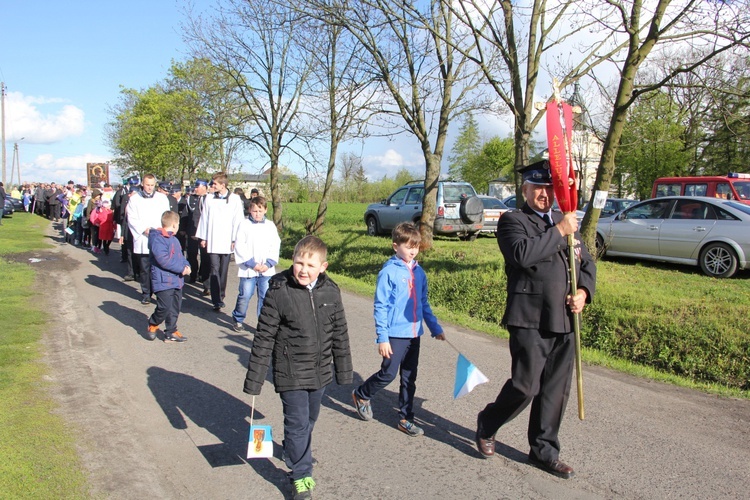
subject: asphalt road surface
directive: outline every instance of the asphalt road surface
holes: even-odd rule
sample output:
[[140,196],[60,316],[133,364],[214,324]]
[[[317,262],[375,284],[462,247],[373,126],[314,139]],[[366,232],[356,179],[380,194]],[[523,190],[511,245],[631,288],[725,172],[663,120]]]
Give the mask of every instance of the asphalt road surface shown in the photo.
[[[446,337],[491,380],[457,401],[452,396],[457,353],[448,343],[423,338],[417,393],[416,420],[426,434],[415,439],[396,430],[397,383],[393,383],[373,399],[374,421],[359,421],[351,403],[352,386],[329,386],[314,434],[316,498],[415,499],[748,498],[750,485],[750,401],[727,399],[631,377],[596,367],[584,367],[586,420],[577,419],[575,385],[561,431],[561,459],[576,468],[575,479],[561,480],[526,464],[528,409],[499,431],[496,457],[482,460],[473,443],[477,412],[495,397],[511,370],[507,342],[445,323]],[[186,286],[179,329],[190,341],[178,345],[145,339],[146,320],[155,307],[140,305],[137,284],[122,282],[124,270],[116,244],[108,257],[63,244],[51,230],[54,249],[29,256],[43,259],[31,264],[44,273],[45,304],[53,319],[44,341],[52,392],[61,413],[78,437],[79,448],[95,497],[118,498],[265,499],[288,498],[291,491],[280,455],[283,422],[280,401],[270,381],[256,398],[255,423],[272,425],[276,458],[245,460],[252,398],[241,391],[253,336],[252,327],[240,335],[232,330],[230,313],[237,293],[236,266],[231,263],[226,310],[216,313],[194,285]],[[374,339],[371,298],[344,293],[357,384],[379,368],[379,360]]]

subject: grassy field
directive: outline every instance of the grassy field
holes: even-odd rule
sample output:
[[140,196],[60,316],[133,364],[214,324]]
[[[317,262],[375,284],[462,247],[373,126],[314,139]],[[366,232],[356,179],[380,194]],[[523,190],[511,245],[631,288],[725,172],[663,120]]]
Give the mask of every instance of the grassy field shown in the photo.
[[3,277],[3,292],[0,310],[0,442],[0,498],[84,498],[88,496],[85,478],[76,453],[73,439],[61,419],[54,414],[55,406],[45,389],[43,380],[46,370],[41,360],[39,339],[47,327],[46,318],[34,288],[35,275],[33,269],[25,264],[11,263],[8,258],[11,254],[41,249],[46,245],[43,234],[48,221],[20,212],[11,218],[3,219],[3,225],[0,229],[0,273]]
[[[698,268],[623,260],[603,260],[598,265],[597,291],[594,303],[585,309],[582,320],[582,335],[586,361],[714,392],[743,397],[750,397],[750,334],[746,312],[750,309],[750,273],[746,271],[729,280],[717,280],[702,275]],[[430,299],[440,318],[499,336],[508,335],[499,325],[506,299],[503,260],[493,237],[484,236],[471,243],[437,236],[433,249],[418,258],[430,279]],[[381,265],[392,253],[389,237],[367,237],[362,217],[366,204],[331,204],[329,208],[325,229],[321,236],[330,247],[329,270],[342,285],[365,294],[372,294],[376,277]],[[314,217],[316,204],[284,204],[285,229],[282,241],[282,257],[290,257],[294,244],[304,233],[305,222]]]

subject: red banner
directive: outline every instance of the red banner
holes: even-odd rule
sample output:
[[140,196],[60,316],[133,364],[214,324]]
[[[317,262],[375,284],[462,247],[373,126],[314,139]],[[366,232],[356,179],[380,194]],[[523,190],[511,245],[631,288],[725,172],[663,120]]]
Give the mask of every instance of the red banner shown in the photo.
[[551,174],[554,190],[560,209],[565,213],[575,211],[577,207],[577,189],[575,172],[573,166],[571,146],[572,146],[572,131],[573,125],[572,114],[572,108],[568,103],[547,102],[546,113],[549,159]]

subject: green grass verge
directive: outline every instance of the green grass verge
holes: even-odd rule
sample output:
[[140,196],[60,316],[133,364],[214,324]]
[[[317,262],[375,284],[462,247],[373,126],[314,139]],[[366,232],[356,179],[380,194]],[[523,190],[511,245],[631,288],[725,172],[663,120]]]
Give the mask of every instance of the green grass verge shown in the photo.
[[55,414],[55,405],[48,393],[43,379],[47,369],[41,361],[39,340],[47,325],[45,315],[34,292],[35,272],[27,265],[8,261],[10,254],[40,250],[47,245],[43,230],[49,222],[27,214],[16,214],[11,219],[5,218],[0,233],[0,272],[4,285],[0,321],[3,327],[0,331],[0,457],[0,498],[85,498],[89,496],[85,476],[75,449],[73,436],[61,418]]
[[[678,266],[623,260],[613,261],[605,260],[598,263],[597,290],[595,301],[584,310],[581,333],[586,362],[603,365],[634,374],[721,394],[750,398],[750,332],[747,328],[747,312],[750,308],[750,278],[747,271],[730,280],[717,280],[702,275],[697,267]],[[505,338],[508,334],[500,325],[506,302],[504,263],[494,237],[480,236],[475,242],[462,242],[457,239],[436,237],[433,248],[418,258],[428,275],[431,305],[440,319]],[[329,246],[329,271],[337,282],[348,289],[372,296],[378,271],[392,252],[389,237],[367,237],[363,219],[365,204],[330,204],[324,230],[320,235]],[[282,256],[290,258],[295,242],[305,234],[305,223],[315,216],[316,204],[288,204],[284,205],[285,230],[282,236]]]

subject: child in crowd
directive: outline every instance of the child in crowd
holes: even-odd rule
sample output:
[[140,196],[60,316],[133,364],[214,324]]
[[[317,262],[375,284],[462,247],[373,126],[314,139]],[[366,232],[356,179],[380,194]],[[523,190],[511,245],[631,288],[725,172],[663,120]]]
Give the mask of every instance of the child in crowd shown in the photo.
[[315,483],[312,477],[313,462],[311,453],[313,428],[318,417],[325,388],[332,380],[334,368],[338,384],[350,384],[353,377],[347,324],[339,288],[325,273],[327,266],[327,247],[318,237],[310,235],[300,240],[294,250],[292,267],[271,278],[254,338],[243,391],[254,396],[260,393],[269,365],[273,358],[273,376],[275,389],[282,399],[284,418],[284,453],[286,465],[291,469],[290,477],[293,487],[295,499],[309,499]]
[[355,409],[360,418],[367,421],[373,418],[371,400],[375,394],[392,382],[400,370],[399,417],[398,429],[412,437],[423,435],[424,431],[414,423],[413,409],[421,336],[424,332],[423,320],[427,325],[433,337],[440,340],[446,340],[443,331],[432,311],[428,301],[427,275],[415,260],[421,240],[420,232],[413,223],[405,222],[396,226],[392,233],[392,243],[395,254],[383,266],[377,278],[374,302],[374,313],[378,350],[383,359],[380,370],[352,392]]
[[240,278],[239,293],[232,315],[234,322],[234,330],[240,333],[243,329],[243,321],[245,320],[249,302],[255,291],[256,287],[258,292],[256,317],[259,316],[270,278],[276,273],[275,266],[279,260],[280,240],[277,229],[274,223],[266,219],[267,203],[264,197],[255,197],[250,200],[249,211],[250,215],[248,219],[241,222],[238,230],[234,248],[235,261],[238,265],[238,274]]
[[94,252],[98,242],[98,227],[91,223],[90,219],[91,215],[97,207],[101,206],[102,192],[98,189],[93,189],[91,195],[86,204],[86,208],[84,211],[83,228],[84,226],[84,239],[88,240],[87,245],[89,245],[92,252]]
[[111,209],[111,200],[104,198],[99,205],[95,208],[90,217],[91,224],[98,227],[98,239],[93,253],[99,253],[103,250],[105,255],[109,255],[109,248],[115,233],[114,213]]
[[73,229],[71,241],[77,246],[81,245],[82,231],[83,233],[82,223],[82,219],[85,207],[84,198],[84,193],[82,189],[78,188],[74,193],[69,201],[69,218],[68,227]]
[[179,214],[168,209],[161,216],[161,229],[152,228],[148,234],[148,247],[151,264],[151,289],[156,295],[156,309],[149,319],[149,323],[147,333],[149,340],[155,340],[159,324],[165,321],[164,342],[184,342],[188,339],[177,330],[177,322],[181,307],[184,276],[189,274],[191,269],[187,261],[184,257],[178,240],[175,236],[179,226]]

